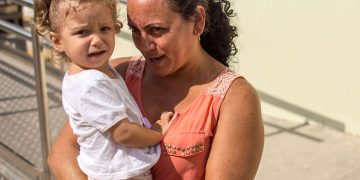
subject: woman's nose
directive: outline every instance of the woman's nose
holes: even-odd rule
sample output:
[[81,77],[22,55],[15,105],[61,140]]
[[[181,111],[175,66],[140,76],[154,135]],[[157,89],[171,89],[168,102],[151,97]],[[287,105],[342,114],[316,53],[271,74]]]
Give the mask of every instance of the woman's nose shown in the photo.
[[142,35],[139,39],[138,41],[139,45],[139,50],[147,51],[154,50],[156,49],[156,45],[153,38],[149,36],[145,35]]

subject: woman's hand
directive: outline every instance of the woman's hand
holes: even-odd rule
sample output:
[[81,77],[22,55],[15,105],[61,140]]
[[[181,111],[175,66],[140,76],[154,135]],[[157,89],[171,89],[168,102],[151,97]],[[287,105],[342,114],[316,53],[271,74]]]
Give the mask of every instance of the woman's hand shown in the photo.
[[151,129],[156,131],[160,133],[164,136],[165,136],[171,126],[174,121],[174,120],[178,115],[178,113],[168,112],[163,112],[161,115],[160,120],[158,120],[153,124]]

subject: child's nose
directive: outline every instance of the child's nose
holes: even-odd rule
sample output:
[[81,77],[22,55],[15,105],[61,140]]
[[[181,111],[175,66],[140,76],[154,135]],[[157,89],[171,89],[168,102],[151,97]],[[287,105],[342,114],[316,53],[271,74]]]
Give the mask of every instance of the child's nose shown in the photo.
[[100,36],[96,34],[94,34],[91,41],[91,45],[94,46],[98,47],[102,45],[103,43],[101,36]]

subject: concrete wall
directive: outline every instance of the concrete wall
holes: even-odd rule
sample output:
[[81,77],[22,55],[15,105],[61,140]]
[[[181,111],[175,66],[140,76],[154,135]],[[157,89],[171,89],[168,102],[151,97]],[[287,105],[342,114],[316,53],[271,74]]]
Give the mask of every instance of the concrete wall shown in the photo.
[[[232,0],[238,16],[236,22],[240,29],[240,37],[237,42],[240,47],[238,70],[260,91],[293,105],[304,111],[318,115],[313,117],[316,121],[316,117],[334,120],[345,125],[345,130],[360,134],[360,9],[360,1],[355,0],[247,0]],[[263,102],[263,109],[264,114],[288,119],[303,118],[274,107],[271,103]]]
[[[240,51],[236,57],[240,63],[234,65],[238,72],[242,74],[258,89],[262,96],[263,114],[290,120],[304,120],[309,119],[330,124],[337,127],[344,125],[346,131],[360,134],[360,37],[360,1],[356,0],[245,0],[232,0],[233,6],[238,16],[234,21],[239,27],[239,36],[237,43]],[[115,56],[126,56],[139,53],[131,42],[130,32],[126,26],[118,39]],[[125,19],[125,7],[121,8],[121,19]]]
[[127,25],[126,16],[126,5],[121,3],[119,3],[120,5],[120,9],[119,18],[122,23],[123,21],[123,28],[122,28],[120,33],[117,36],[116,40],[116,44],[114,52],[112,58],[128,56],[131,56],[136,55],[141,53],[135,48],[135,47],[132,41],[131,32]]

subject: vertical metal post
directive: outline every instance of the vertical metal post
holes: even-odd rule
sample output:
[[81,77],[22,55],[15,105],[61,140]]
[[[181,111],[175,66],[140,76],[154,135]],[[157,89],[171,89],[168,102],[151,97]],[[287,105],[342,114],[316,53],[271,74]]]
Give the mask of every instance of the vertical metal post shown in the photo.
[[42,148],[43,169],[43,173],[41,179],[50,180],[51,176],[49,168],[47,164],[47,160],[50,150],[51,143],[50,128],[50,123],[48,117],[48,100],[46,83],[45,74],[46,74],[45,69],[45,62],[41,60],[40,53],[40,48],[39,39],[35,31],[34,25],[31,26],[32,39],[33,55],[36,85],[37,102],[38,106],[39,118],[40,132]]

